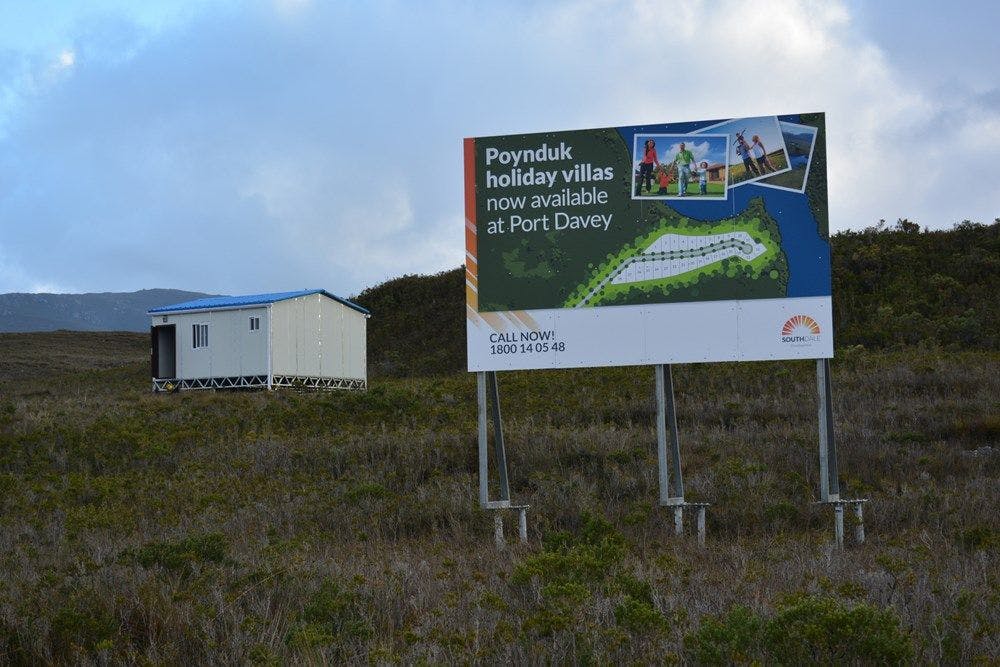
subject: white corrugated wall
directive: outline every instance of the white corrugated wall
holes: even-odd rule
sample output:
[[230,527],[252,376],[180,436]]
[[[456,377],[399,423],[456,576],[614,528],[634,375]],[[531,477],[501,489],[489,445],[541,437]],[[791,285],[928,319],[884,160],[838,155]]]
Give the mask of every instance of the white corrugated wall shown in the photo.
[[272,303],[272,372],[276,375],[291,375],[307,377],[358,379],[366,380],[366,331],[367,319],[365,315],[320,293]]
[[[176,328],[176,371],[178,379],[195,379],[263,375],[267,373],[267,352],[268,310],[266,306],[252,308],[158,315],[151,317],[151,325],[175,324]],[[192,327],[197,324],[208,324],[208,347],[193,348],[194,336]],[[250,330],[250,317],[260,317],[260,329]]]

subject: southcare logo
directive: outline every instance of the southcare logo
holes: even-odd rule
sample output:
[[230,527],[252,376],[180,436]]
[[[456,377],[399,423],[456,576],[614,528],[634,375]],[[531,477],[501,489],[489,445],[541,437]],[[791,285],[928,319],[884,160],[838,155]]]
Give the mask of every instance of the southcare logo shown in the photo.
[[818,323],[811,317],[807,315],[797,315],[788,319],[784,324],[781,330],[781,341],[785,343],[808,343],[817,342],[821,339],[819,335],[821,331]]

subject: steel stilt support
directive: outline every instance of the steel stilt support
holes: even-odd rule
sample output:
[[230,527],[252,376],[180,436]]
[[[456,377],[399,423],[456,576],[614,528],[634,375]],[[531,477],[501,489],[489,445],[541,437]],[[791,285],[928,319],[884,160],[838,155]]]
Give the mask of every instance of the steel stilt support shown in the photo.
[[863,513],[863,502],[859,501],[854,503],[855,527],[855,539],[858,544],[861,544],[865,542],[865,531]]
[[[494,537],[498,549],[506,548],[503,523],[502,510],[518,510],[518,536],[521,543],[527,543],[527,515],[528,505],[512,505],[504,439],[498,382],[495,372],[477,372],[479,488],[480,504],[482,508],[494,511]],[[497,467],[499,494],[499,500],[491,500],[489,486],[489,458],[490,454],[489,439],[489,423],[492,419],[493,426],[493,453]]]

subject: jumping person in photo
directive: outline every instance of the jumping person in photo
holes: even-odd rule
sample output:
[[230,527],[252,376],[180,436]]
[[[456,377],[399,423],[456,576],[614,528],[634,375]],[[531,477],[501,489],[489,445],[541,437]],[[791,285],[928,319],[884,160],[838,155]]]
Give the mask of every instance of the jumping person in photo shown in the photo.
[[752,176],[756,177],[761,175],[756,165],[753,161],[750,154],[750,147],[745,140],[742,133],[737,133],[736,148],[737,155],[742,159],[748,179]]
[[706,161],[702,161],[696,171],[699,178],[699,190],[701,195],[707,195],[708,164]]
[[691,174],[690,164],[694,162],[694,157],[692,152],[686,149],[684,142],[680,142],[679,150],[674,160],[677,170],[678,196],[682,197],[686,195],[686,190]]
[[753,135],[751,148],[753,157],[755,158],[762,173],[774,172],[776,170],[768,158],[766,149],[763,144],[758,135]]
[[654,165],[659,166],[660,164],[657,157],[655,147],[655,141],[652,139],[647,139],[644,146],[644,154],[640,166],[639,182],[636,188],[636,194],[638,197],[641,193],[641,188],[644,184],[647,193],[651,192]]

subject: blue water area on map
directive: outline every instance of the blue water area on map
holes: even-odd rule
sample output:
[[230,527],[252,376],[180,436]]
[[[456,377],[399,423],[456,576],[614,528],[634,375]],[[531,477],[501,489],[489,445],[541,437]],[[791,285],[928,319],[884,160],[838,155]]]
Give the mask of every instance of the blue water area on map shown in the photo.
[[[711,201],[693,199],[689,201],[674,199],[660,202],[692,220],[714,222],[737,215],[746,209],[751,199],[762,196],[767,212],[778,224],[788,264],[790,276],[787,297],[831,296],[831,263],[829,242],[820,236],[817,223],[812,214],[805,194],[750,184],[727,189],[727,199]],[[674,134],[689,133],[724,121],[713,120],[693,122],[617,128],[629,147],[633,145],[635,134],[663,133]],[[796,123],[800,120],[798,115],[781,115],[778,120]]]
[[751,184],[728,189],[727,200],[707,201],[694,199],[687,201],[672,199],[664,203],[680,214],[694,220],[714,222],[737,215],[746,210],[751,198],[763,197],[767,212],[778,224],[782,239],[781,245],[785,252],[790,274],[787,297],[831,296],[830,253],[829,243],[819,235],[818,227],[804,194]]
[[752,198],[763,196],[767,211],[778,224],[782,238],[781,244],[786,254],[790,276],[787,293],[788,297],[831,296],[831,262],[829,242],[820,236],[817,223],[808,204],[808,198],[803,194],[750,184],[732,189],[729,193],[733,198],[736,210],[741,211],[745,209]]

